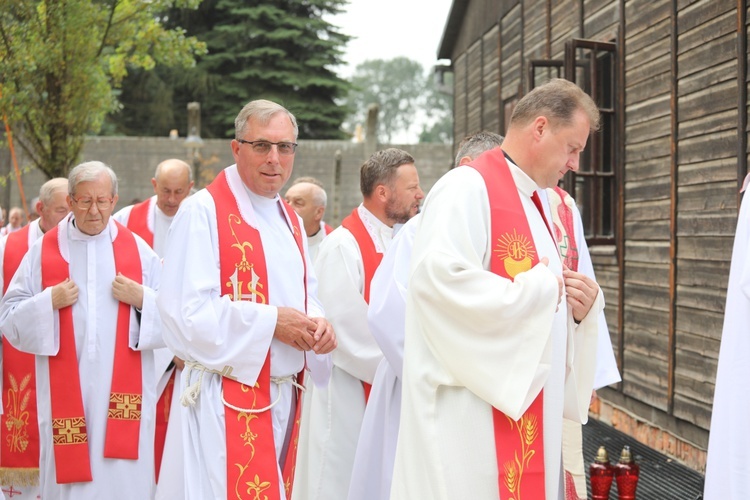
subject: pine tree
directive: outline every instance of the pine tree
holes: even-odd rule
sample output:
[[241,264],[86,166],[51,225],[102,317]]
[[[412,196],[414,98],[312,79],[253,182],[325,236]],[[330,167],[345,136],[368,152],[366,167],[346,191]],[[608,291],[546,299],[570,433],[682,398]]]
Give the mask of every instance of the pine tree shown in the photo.
[[[350,85],[333,71],[342,62],[342,49],[349,39],[322,17],[341,12],[348,0],[206,0],[196,12],[170,11],[168,22],[184,27],[188,34],[207,42],[208,54],[200,59],[196,68],[188,71],[162,71],[146,76],[160,81],[150,83],[140,82],[138,89],[159,89],[160,94],[146,100],[154,102],[171,97],[175,120],[180,120],[173,128],[184,130],[186,102],[199,100],[202,110],[202,136],[207,137],[228,137],[234,133],[234,119],[242,106],[250,100],[264,98],[283,104],[298,118],[301,139],[337,139],[345,137],[340,127],[348,111],[335,100],[345,97]],[[117,121],[124,125],[129,115],[134,115],[133,106],[143,105],[144,95],[130,97],[124,94],[121,99],[125,107]],[[139,120],[146,125],[157,120]],[[132,125],[126,132],[132,133]]]

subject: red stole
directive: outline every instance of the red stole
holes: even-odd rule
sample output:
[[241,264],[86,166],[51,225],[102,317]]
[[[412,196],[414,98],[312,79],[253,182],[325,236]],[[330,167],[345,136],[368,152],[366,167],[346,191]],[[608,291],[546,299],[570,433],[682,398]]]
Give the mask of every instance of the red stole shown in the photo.
[[562,258],[565,265],[570,269],[577,272],[578,270],[579,254],[575,234],[573,212],[573,198],[565,191],[557,186],[555,188],[547,190],[552,214],[552,223],[554,228],[555,238]]
[[148,217],[151,204],[151,197],[142,202],[134,205],[133,205],[130,212],[127,224],[127,228],[142,238],[152,249],[154,244],[154,233],[148,228]]
[[326,223],[324,223],[324,230],[326,235],[330,234],[334,229],[334,228]]
[[[358,213],[358,208],[355,208],[350,215],[343,219],[341,225],[351,232],[355,239],[359,248],[363,260],[364,274],[364,299],[369,305],[369,296],[371,280],[374,274],[381,262],[383,257],[383,253],[378,253],[372,238],[363,223]],[[367,403],[371,389],[371,384],[362,381],[365,399],[365,403]]]
[[[155,425],[154,455],[155,475],[156,483],[158,483],[165,442],[171,407],[171,401],[175,378],[175,371],[173,370],[169,379],[156,404]],[[148,220],[150,210],[152,203],[150,197],[144,201],[133,205],[130,212],[127,223],[127,228],[139,236],[152,248],[154,244],[154,233],[149,229]]]
[[[59,309],[59,350],[56,356],[49,356],[50,391],[53,443],[57,484],[92,481],[85,416],[81,390],[72,313],[72,305]],[[118,309],[113,371],[103,457],[107,458],[128,459],[138,459],[138,452],[142,397],[141,354],[129,348],[129,327],[131,306],[120,301]],[[60,253],[59,240],[59,228],[55,227],[43,236],[41,259],[43,289],[53,286],[70,277],[69,266]],[[118,235],[112,243],[115,263],[115,271],[137,282],[142,283],[142,269],[136,241],[131,232],[116,221]]]
[[155,475],[155,481],[158,484],[165,443],[167,429],[169,422],[170,413],[176,374],[176,370],[172,368],[170,376],[156,404],[155,429],[154,455]]
[[[219,245],[221,296],[227,295],[233,300],[249,300],[257,303],[268,304],[269,295],[266,262],[260,232],[242,220],[236,200],[229,187],[225,170],[206,188],[213,198],[216,209]],[[225,405],[225,416],[227,460],[227,498],[279,500],[278,468],[274,440],[271,410],[254,413],[238,411]],[[224,401],[238,408],[259,409],[266,408],[271,404],[270,391],[270,349],[253,388],[224,376],[222,380]],[[301,406],[301,395],[298,390],[295,420],[287,456],[282,458],[283,481],[288,497],[291,492],[296,454]],[[306,263],[303,248],[302,234],[296,214],[288,204],[283,204],[305,267],[304,284],[306,293]],[[303,381],[298,376],[298,384]]]
[[[37,485],[39,477],[39,456],[40,452],[36,393],[35,360],[34,355],[18,351],[3,336],[2,345],[3,388],[2,401],[4,412],[0,420],[0,484],[12,484],[18,486]],[[6,241],[3,264],[3,295],[6,291],[23,257],[28,251],[29,224],[20,230],[9,234]]]
[[[482,175],[486,185],[490,204],[491,242],[498,242],[493,245],[493,257],[490,261],[490,271],[512,281],[517,274],[529,270],[539,262],[533,238],[518,191],[502,151],[498,148],[479,156],[471,165]],[[499,490],[501,499],[545,499],[543,417],[543,390],[518,422],[493,407]]]

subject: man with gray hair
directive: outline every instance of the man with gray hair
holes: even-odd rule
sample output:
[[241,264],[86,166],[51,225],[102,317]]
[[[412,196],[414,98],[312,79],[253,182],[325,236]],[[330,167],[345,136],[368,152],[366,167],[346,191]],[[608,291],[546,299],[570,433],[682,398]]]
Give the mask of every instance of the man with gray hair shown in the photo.
[[201,500],[212,498],[267,498],[286,499],[292,486],[303,370],[307,365],[315,382],[326,383],[329,369],[328,353],[336,347],[336,338],[316,297],[317,284],[308,255],[300,217],[278,195],[292,174],[298,129],[294,116],[280,105],[263,99],[249,102],[237,115],[231,148],[236,164],[224,169],[209,186],[184,201],[171,226],[165,254],[162,286],[157,300],[164,320],[166,344],[185,362],[182,420],[185,438],[185,498]]
[[[31,395],[36,394],[35,362],[34,355],[18,351],[3,337],[2,345],[2,386],[8,389],[2,391],[2,403],[0,413],[5,411],[0,422],[0,486],[15,497],[36,499],[39,494],[39,436],[36,398]],[[70,212],[67,202],[68,182],[66,178],[54,178],[44,183],[33,206],[40,217],[19,230],[0,239],[0,281],[5,292],[23,257],[34,242],[59,223]]]
[[[156,500],[179,498],[184,498],[184,474],[179,395],[181,387],[180,382],[183,364],[167,347],[154,352],[155,365],[157,380],[157,399],[155,449],[155,462]],[[140,236],[152,247],[159,257],[163,257],[169,227],[180,205],[189,195],[194,184],[190,165],[179,159],[167,159],[158,164],[151,182],[155,194],[145,201],[123,208],[112,217]]]
[[418,213],[423,196],[414,159],[411,155],[401,149],[389,148],[375,153],[361,166],[360,183],[363,201],[323,242],[315,266],[320,280],[319,297],[339,337],[339,347],[333,355],[333,369],[329,385],[324,388],[314,387],[305,400],[305,420],[302,431],[294,499],[311,500],[345,499],[348,491],[355,451],[369,391],[378,365],[383,356],[367,325],[370,281],[393,237],[393,225],[405,223]]
[[320,244],[323,240],[334,229],[323,221],[327,203],[327,194],[321,182],[313,177],[300,177],[295,180],[285,194],[286,200],[302,218],[307,239],[311,262],[315,262]]
[[14,232],[20,230],[23,226],[23,210],[19,207],[11,207],[8,216],[8,224],[0,229],[0,237]]
[[127,492],[131,497],[150,498],[152,493],[155,381],[152,348],[164,346],[160,335],[161,321],[155,305],[155,290],[158,286],[160,263],[158,257],[144,241],[110,217],[117,201],[117,177],[109,167],[97,160],[80,164],[71,170],[68,181],[68,205],[72,212],[33,244],[19,266],[0,305],[0,330],[15,348],[35,355],[41,453],[40,464],[41,497],[46,498],[110,498],[117,492]]

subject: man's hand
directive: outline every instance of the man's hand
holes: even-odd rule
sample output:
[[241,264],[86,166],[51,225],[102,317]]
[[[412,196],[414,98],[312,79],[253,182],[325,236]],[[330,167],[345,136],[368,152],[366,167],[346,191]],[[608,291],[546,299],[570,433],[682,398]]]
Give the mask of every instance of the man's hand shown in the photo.
[[327,354],[334,350],[337,346],[337,341],[333,326],[324,318],[320,317],[316,317],[310,319],[318,325],[316,329],[313,333],[312,331],[315,342],[313,349],[316,354]]
[[298,310],[288,307],[278,307],[278,313],[276,327],[273,335],[283,343],[291,346],[299,350],[310,351],[316,343],[312,333],[317,331],[317,323]]
[[135,307],[142,310],[144,293],[143,292],[143,286],[119,273],[118,274],[113,282],[112,289],[114,298],[119,301]]
[[564,266],[563,274],[566,290],[566,297],[568,305],[572,310],[574,319],[579,323],[587,315],[597,297],[599,291],[599,287],[597,283],[585,275],[571,270]]
[[174,364],[176,368],[181,370],[184,369],[185,364],[184,360],[183,360],[176,356],[174,356],[172,361]]
[[53,310],[58,310],[65,307],[73,305],[78,300],[78,287],[73,281],[68,278],[64,281],[52,287],[51,292]]
[[[558,308],[557,306],[556,311],[559,310],[559,305],[561,301],[562,297],[563,289],[563,280],[560,276],[556,276],[558,283],[558,298],[557,302]],[[549,266],[549,260],[547,257],[543,257],[540,259],[540,263],[546,266]]]

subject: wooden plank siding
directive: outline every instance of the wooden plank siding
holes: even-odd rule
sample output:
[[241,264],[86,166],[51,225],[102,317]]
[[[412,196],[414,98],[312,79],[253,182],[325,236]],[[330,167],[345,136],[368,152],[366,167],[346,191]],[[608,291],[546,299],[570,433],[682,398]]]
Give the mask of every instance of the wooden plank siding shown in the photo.
[[529,80],[531,60],[565,60],[565,44],[576,38],[617,43],[618,73],[616,92],[619,98],[616,159],[620,162],[618,217],[614,242],[590,247],[597,278],[605,296],[607,322],[624,381],[616,387],[618,401],[637,416],[703,447],[707,441],[732,247],[737,222],[738,186],[750,160],[747,95],[750,90],[747,38],[749,28],[750,0],[513,0],[498,2],[492,11],[488,0],[471,0],[465,15],[486,19],[463,20],[462,31],[455,46],[454,142],[482,128],[503,133],[515,100],[555,72],[536,65],[535,82]]
[[503,103],[512,99],[520,96],[522,82],[521,51],[522,28],[521,5],[517,4],[502,18],[500,31],[501,37],[501,66],[500,70],[502,73],[501,86],[501,99]]
[[[670,169],[670,71],[669,0],[646,1],[634,0],[625,3],[625,154],[626,174],[624,194],[625,239],[623,357],[623,393],[661,410],[667,410],[668,402],[669,294],[670,188],[671,184]],[[642,12],[648,12],[649,22],[663,29],[653,29],[644,21]],[[649,338],[651,343],[644,342],[643,337]]]
[[482,38],[482,49],[483,59],[482,63],[483,71],[482,75],[483,81],[482,86],[483,90],[482,95],[483,108],[482,119],[482,129],[494,132],[500,132],[500,123],[499,76],[500,61],[499,42],[499,26],[495,24]]
[[[524,56],[526,61],[538,59],[546,59],[550,57],[547,53],[547,34],[548,2],[545,0],[523,0],[524,12]],[[528,81],[526,87],[528,89]]]
[[468,58],[467,76],[467,133],[472,133],[481,129],[482,109],[483,105],[482,100],[482,73],[483,69],[482,64],[482,47],[481,38],[469,47],[467,54]]
[[454,140],[454,147],[467,133],[467,56],[463,54],[453,61],[454,75],[454,138],[459,138],[459,141]]
[[[737,79],[736,0],[699,0],[691,3],[678,0],[677,25],[677,100],[679,119],[677,150],[679,173],[677,180],[677,269],[675,310],[676,324],[674,399],[673,414],[679,418],[689,419],[702,428],[709,429],[716,363],[718,356],[717,331],[684,331],[679,328],[691,320],[701,325],[706,312],[723,314],[726,297],[726,286],[737,213],[734,197],[736,169],[731,163],[736,162],[738,84]],[[696,286],[689,269],[714,264],[714,280]],[[690,200],[728,197],[727,202],[700,205],[679,203],[684,194]],[[713,351],[705,350],[706,344],[715,347]],[[717,262],[723,264],[719,270],[715,266]],[[683,314],[688,321],[680,321]]]

